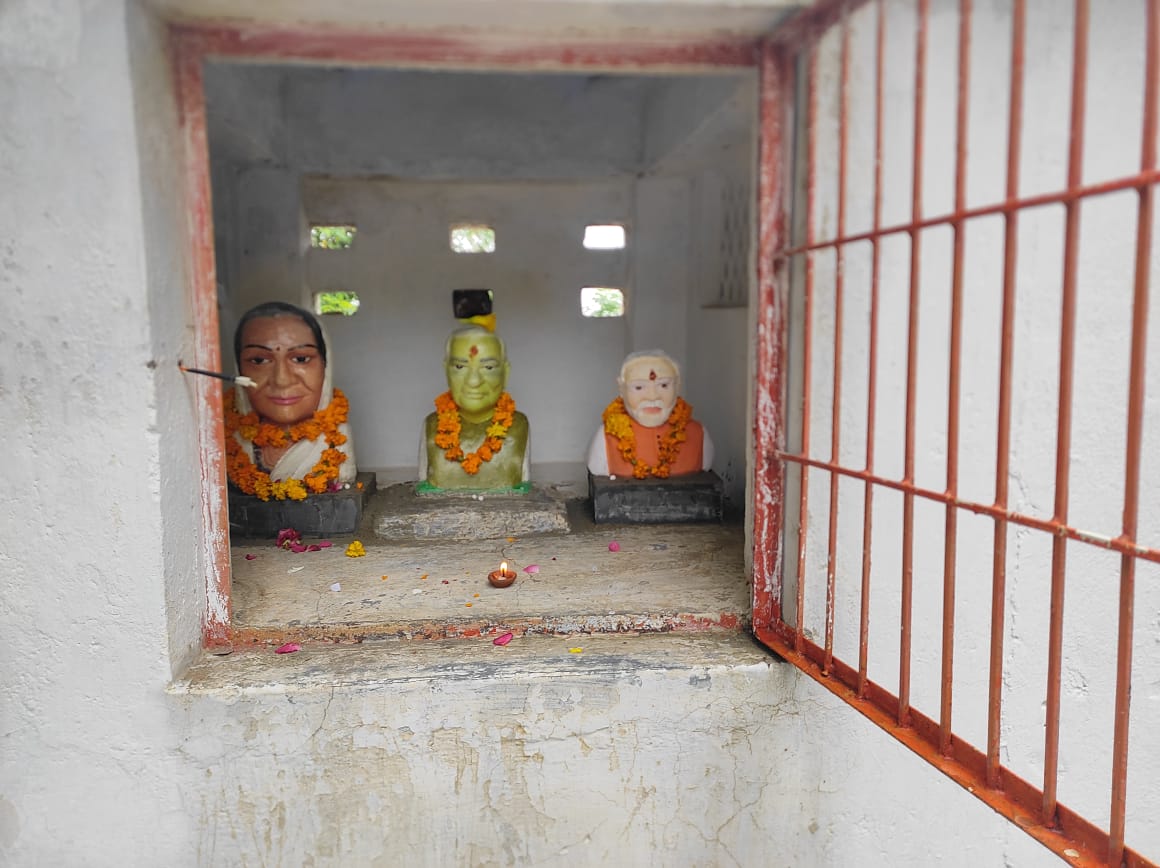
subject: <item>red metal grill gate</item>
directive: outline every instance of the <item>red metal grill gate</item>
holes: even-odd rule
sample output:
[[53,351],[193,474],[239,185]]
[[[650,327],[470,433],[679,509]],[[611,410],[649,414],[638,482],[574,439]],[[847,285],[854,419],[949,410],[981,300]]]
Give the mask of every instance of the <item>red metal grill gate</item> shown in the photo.
[[[1154,188],[1156,181],[1157,93],[1160,58],[1160,0],[1145,0],[1138,170],[1084,184],[1084,150],[1089,64],[1090,0],[1074,0],[1069,103],[1053,110],[1067,112],[1066,185],[1053,191],[1020,194],[1028,21],[1027,0],[1011,1],[1004,192],[996,200],[969,204],[967,172],[970,128],[972,0],[934,0],[937,12],[958,17],[952,209],[934,216],[924,213],[924,169],[931,0],[912,0],[915,28],[899,36],[913,53],[910,218],[887,224],[883,217],[884,106],[886,102],[888,7],[899,3],[853,1],[822,4],[783,29],[763,48],[759,196],[757,392],[754,522],[754,627],[758,638],[1073,864],[1153,865],[1125,844],[1126,786],[1137,561],[1160,562],[1160,551],[1138,543]],[[1124,384],[1122,532],[1113,538],[1068,524],[1082,206],[1093,197],[1135,190],[1135,259],[1131,293],[1128,382]],[[1119,555],[1117,619],[1106,625],[1108,644],[1116,646],[1114,732],[1109,733],[1112,775],[1108,787],[1110,825],[1107,831],[1058,802],[1061,662],[1064,656],[1064,591],[1070,546],[1099,546]],[[1063,209],[1064,240],[1057,341],[1058,366],[1053,515],[1049,518],[1013,508],[1010,493],[1013,384],[1020,216],[1048,205]],[[1000,759],[1010,539],[1013,532],[1050,534],[1049,626],[1041,786],[1019,778]],[[1003,222],[993,501],[964,498],[960,488],[966,228],[989,216]],[[980,747],[968,743],[954,728],[957,552],[959,519],[966,512],[993,521],[986,740]],[[942,227],[951,232],[945,423],[945,490],[916,483],[918,380],[924,231]],[[905,341],[905,399],[902,472],[900,478],[875,469],[880,352],[882,248],[892,238],[910,239],[905,324],[889,323]],[[939,702],[925,715],[911,704],[916,500],[944,508]],[[851,107],[851,17],[857,13],[875,20],[872,72],[874,137],[870,229],[848,233]],[[869,678],[871,569],[876,520],[901,541],[897,692]],[[865,334],[865,463],[843,459],[844,338],[853,324]],[[836,140],[836,208],[828,235],[818,231],[819,148]],[[837,40],[835,129],[821,130],[819,47],[826,37]],[[811,471],[829,478],[825,556],[809,554]],[[861,536],[842,536],[837,512],[842,478],[863,485]],[[866,243],[870,248],[869,280],[855,287],[844,266],[847,254]],[[857,583],[858,622],[835,623],[837,589]],[[832,357],[828,402],[811,402],[816,361]],[[830,256],[826,329],[818,326],[819,263]],[[835,653],[835,630],[857,632],[858,659],[846,661]],[[874,510],[876,492],[901,492],[902,517]],[[842,547],[861,547],[861,576],[837,568]],[[811,448],[811,423],[829,424],[829,456]],[[851,292],[869,295],[864,318],[855,323],[845,311]],[[825,609],[818,630],[808,631],[804,615],[811,604]]]

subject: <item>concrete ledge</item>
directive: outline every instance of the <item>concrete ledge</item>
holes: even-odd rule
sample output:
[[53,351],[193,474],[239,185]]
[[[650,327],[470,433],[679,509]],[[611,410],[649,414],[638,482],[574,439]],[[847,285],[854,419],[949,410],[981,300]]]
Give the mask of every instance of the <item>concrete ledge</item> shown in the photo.
[[282,528],[294,528],[306,537],[320,537],[355,533],[361,523],[365,501],[374,491],[376,483],[374,473],[358,473],[356,479],[356,484],[347,490],[310,495],[304,501],[282,500],[263,501],[256,497],[246,495],[231,488],[228,497],[230,531],[233,536],[265,538],[275,537]]
[[708,471],[664,479],[643,479],[589,475],[589,491],[593,506],[594,520],[599,523],[653,523],[720,522],[723,514],[723,482],[714,472]]
[[235,694],[329,690],[338,687],[370,687],[418,681],[447,681],[514,680],[566,677],[602,680],[626,678],[638,680],[642,673],[748,667],[766,668],[778,660],[745,634],[735,632],[677,636],[672,634],[632,636],[574,635],[567,637],[517,637],[505,646],[494,646],[491,634],[476,639],[402,643],[394,642],[369,642],[358,645],[305,645],[298,653],[278,655],[271,649],[239,651],[223,657],[204,653],[184,675],[170,686],[170,692],[182,694]]
[[416,494],[412,483],[391,486],[378,494],[368,506],[369,526],[375,536],[385,540],[406,541],[429,539],[464,540],[492,539],[546,533],[568,533],[570,529],[565,501],[546,489],[535,486],[527,494],[506,494],[468,493]]

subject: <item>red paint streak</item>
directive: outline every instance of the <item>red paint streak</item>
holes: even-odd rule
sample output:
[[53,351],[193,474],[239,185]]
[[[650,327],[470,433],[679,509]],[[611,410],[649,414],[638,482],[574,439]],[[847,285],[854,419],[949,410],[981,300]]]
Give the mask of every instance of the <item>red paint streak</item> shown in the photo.
[[198,55],[219,58],[261,58],[269,60],[388,66],[431,66],[473,68],[515,68],[519,69],[594,68],[617,70],[670,66],[679,69],[738,67],[755,67],[757,46],[752,38],[637,42],[588,40],[535,42],[474,35],[452,36],[430,33],[395,33],[379,31],[356,31],[317,26],[309,28],[242,25],[235,27],[180,25],[176,28],[182,40],[192,45]]
[[[179,121],[184,138],[185,158],[185,194],[187,205],[191,273],[187,276],[192,288],[196,366],[219,371],[217,300],[207,137],[201,58],[176,39],[171,44]],[[194,378],[191,382],[198,399],[201,464],[202,540],[207,579],[207,605],[202,627],[204,645],[216,647],[229,644],[230,568],[223,420],[219,384],[206,378]],[[224,607],[224,617],[217,613]]]
[[723,612],[712,614],[689,613],[625,616],[613,618],[563,618],[529,617],[498,621],[401,621],[366,624],[327,624],[234,628],[228,637],[234,646],[279,645],[289,641],[341,644],[380,640],[434,641],[452,639],[473,639],[510,631],[516,636],[567,636],[583,634],[629,634],[735,632],[748,628],[749,620],[743,613]]
[[785,196],[784,118],[791,98],[786,73],[786,56],[768,43],[762,46],[759,101],[760,147],[759,154],[757,284],[758,297],[757,352],[754,469],[753,540],[753,621],[767,627],[780,619],[783,571],[782,550],[784,519],[784,466],[775,455],[785,447],[783,404],[785,368],[787,269],[785,262],[777,263],[774,255],[783,243],[786,223]]

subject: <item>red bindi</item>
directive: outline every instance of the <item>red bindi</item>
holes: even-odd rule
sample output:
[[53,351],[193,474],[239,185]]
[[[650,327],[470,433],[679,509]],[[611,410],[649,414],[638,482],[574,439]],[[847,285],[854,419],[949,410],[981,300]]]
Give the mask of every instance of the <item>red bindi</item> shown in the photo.
[[649,377],[650,381],[654,381],[657,379],[657,375],[655,371],[654,370],[650,370]]
[[479,351],[477,346],[471,345],[469,353],[471,357],[475,357]]

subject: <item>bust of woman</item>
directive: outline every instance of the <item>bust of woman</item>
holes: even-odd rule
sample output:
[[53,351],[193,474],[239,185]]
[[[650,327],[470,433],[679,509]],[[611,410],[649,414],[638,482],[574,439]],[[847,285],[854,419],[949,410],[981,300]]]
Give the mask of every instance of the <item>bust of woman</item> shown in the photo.
[[333,389],[326,337],[318,320],[307,311],[284,302],[269,302],[250,309],[240,320],[234,333],[234,354],[238,372],[253,381],[253,387],[238,386],[226,394],[225,411],[228,480],[237,488],[262,499],[301,499],[354,481],[357,471],[347,418],[349,405],[341,390]]
[[504,342],[489,330],[479,326],[469,326],[455,330],[445,343],[444,366],[449,389],[435,400],[436,411],[426,416],[419,460],[419,476],[430,488],[458,490],[511,490],[530,480],[529,424],[526,416],[516,410],[514,400],[504,391],[510,367]]

